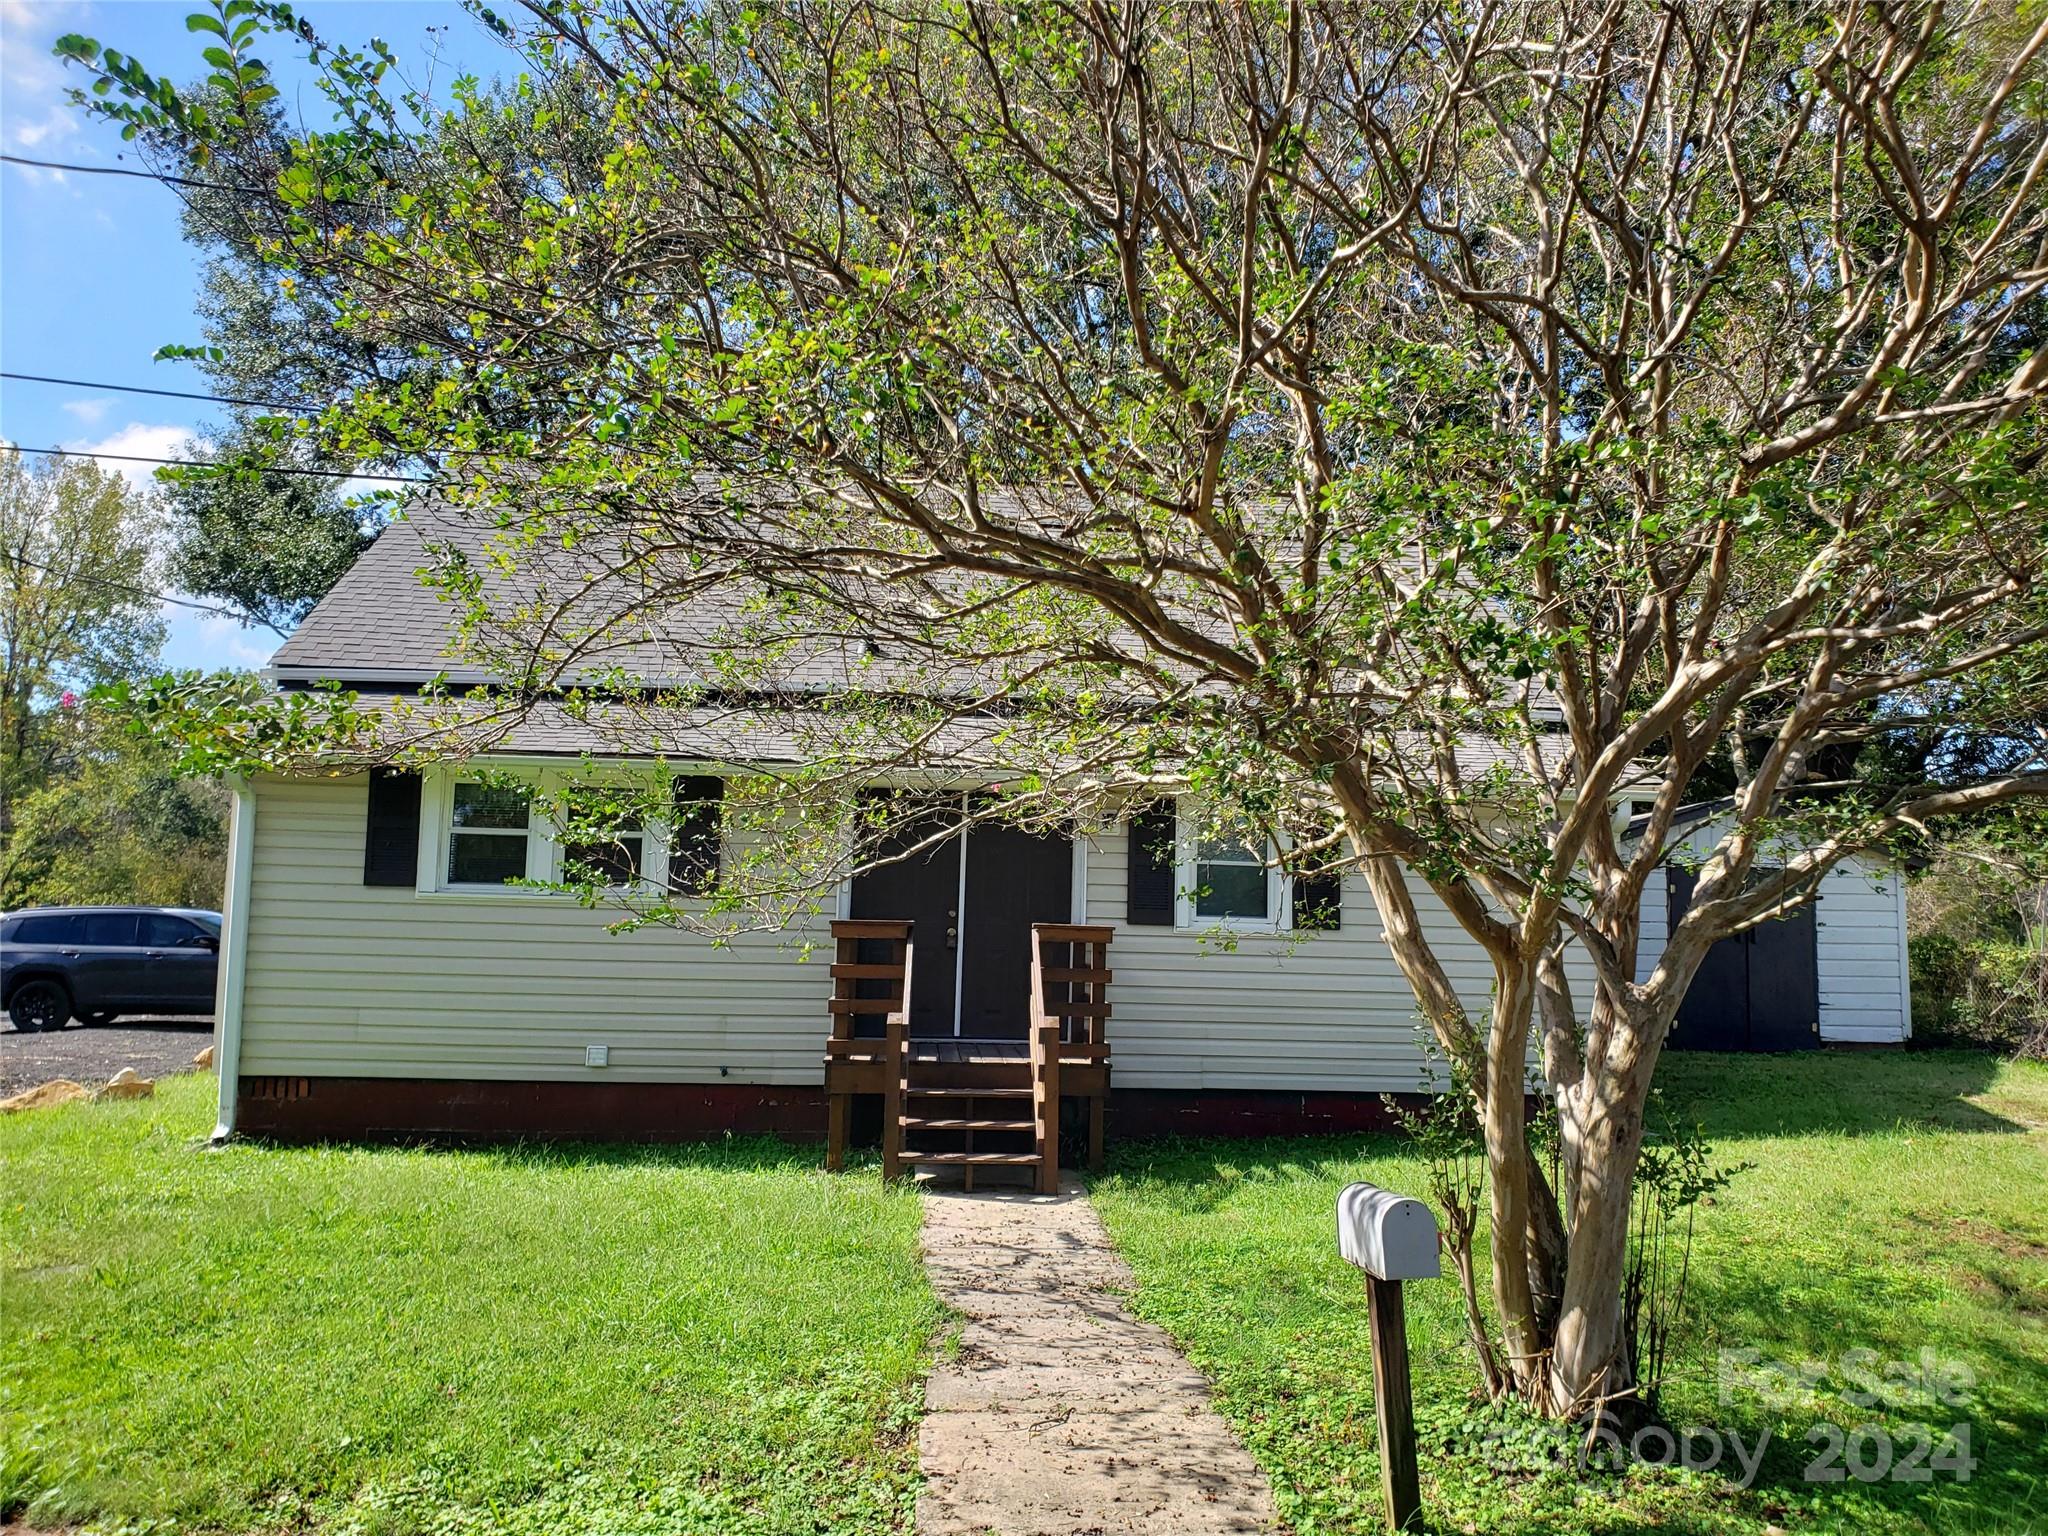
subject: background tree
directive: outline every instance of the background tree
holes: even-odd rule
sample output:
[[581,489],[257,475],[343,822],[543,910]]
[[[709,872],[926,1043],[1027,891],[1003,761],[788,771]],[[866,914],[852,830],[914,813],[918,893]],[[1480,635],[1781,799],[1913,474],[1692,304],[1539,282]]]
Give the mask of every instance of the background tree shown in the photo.
[[31,466],[18,451],[0,452],[0,699],[0,839],[8,834],[19,798],[47,778],[57,745],[47,736],[65,693],[81,694],[100,683],[139,676],[153,665],[167,630],[154,595],[154,547],[142,498],[122,477],[86,460],[46,460]]
[[220,906],[225,875],[227,793],[216,781],[180,776],[174,745],[129,732],[123,723],[88,700],[61,707],[44,732],[49,758],[44,781],[22,794],[14,808],[9,836],[0,848],[0,908],[46,905],[141,903],[214,909]]
[[[249,196],[246,238],[329,298],[340,335],[436,360],[432,391],[363,387],[312,426],[331,452],[400,448],[501,530],[489,562],[441,561],[476,655],[516,686],[488,711],[624,676],[608,659],[665,611],[734,599],[679,660],[728,684],[824,643],[859,647],[873,678],[826,711],[848,779],[884,764],[959,768],[966,736],[1012,766],[1010,814],[1099,813],[1167,778],[1192,784],[1221,825],[1360,870],[1425,1017],[1470,1086],[1486,1140],[1502,1386],[1559,1415],[1627,1399],[1635,1375],[1620,1317],[1627,1216],[1652,1074],[1677,1007],[1710,944],[1804,903],[1843,858],[2048,788],[2039,748],[1942,779],[1865,750],[1905,731],[2007,736],[2048,697],[2039,321],[2048,261],[2039,60],[2048,32],[2009,8],[1530,4],[1412,10],[1357,6],[535,5],[518,104],[467,93],[431,134],[381,84],[384,55],[312,43],[343,127],[278,144],[248,130],[270,85],[250,49],[285,9],[235,0],[213,13],[216,105],[199,112],[132,61],[72,38],[60,50],[97,73],[103,110]],[[1704,768],[1730,800],[1685,916],[1658,951],[1641,945],[1640,897]],[[1491,962],[1491,1003],[1470,1008],[1420,912],[1436,903]],[[1560,1123],[1562,1189],[1531,1156],[1523,1093],[1532,1050]],[[519,140],[519,176],[463,148],[469,128]],[[1651,801],[1645,833],[1624,838],[1618,804]]]
[[[198,341],[170,343],[161,352],[197,365],[227,405],[225,421],[195,444],[189,457],[235,468],[227,473],[186,470],[169,479],[173,519],[168,572],[184,591],[225,601],[264,625],[289,631],[331,587],[398,507],[396,491],[345,495],[340,481],[262,472],[264,467],[372,472],[403,467],[407,451],[371,432],[352,435],[348,452],[313,452],[324,440],[303,430],[304,420],[361,390],[432,389],[442,369],[438,353],[338,324],[343,285],[323,274],[296,269],[260,237],[243,182],[179,186],[183,237],[204,255],[197,299]],[[494,162],[501,177],[520,177],[533,103],[513,92],[489,94],[493,113],[445,119],[434,106],[432,65],[403,92],[429,154],[434,134],[453,134],[463,157]],[[293,159],[293,135],[276,101],[252,103],[239,139],[238,162],[263,180]],[[232,111],[233,95],[216,82],[202,82],[191,94],[196,107]],[[590,124],[577,156],[590,168],[602,161],[604,135]],[[499,425],[514,424],[521,406],[512,397],[500,403]]]
[[270,438],[235,424],[189,445],[189,458],[241,468],[181,474],[167,481],[164,494],[170,544],[165,574],[182,591],[222,600],[253,620],[284,634],[294,628],[367,547],[384,515],[372,505],[344,493],[335,479],[267,472],[252,465],[276,466],[280,459]]
[[0,746],[0,907],[91,902],[150,902],[211,907],[220,900],[225,837],[224,794],[212,783],[178,778],[175,745],[132,732],[87,700],[92,690],[154,671],[167,633],[159,600],[155,497],[89,460],[46,460],[32,465],[11,451],[0,455]]

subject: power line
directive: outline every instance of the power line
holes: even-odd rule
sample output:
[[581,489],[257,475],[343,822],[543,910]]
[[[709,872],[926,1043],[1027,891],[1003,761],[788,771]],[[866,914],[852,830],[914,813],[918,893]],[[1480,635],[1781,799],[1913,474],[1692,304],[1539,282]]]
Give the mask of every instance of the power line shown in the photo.
[[6,444],[4,449],[9,452],[72,458],[92,458],[170,466],[210,468],[231,471],[338,479],[420,484],[433,483],[433,477],[377,474],[294,466],[240,465],[89,450],[74,450]]
[[[316,413],[326,408],[313,402],[271,402],[208,394],[39,375],[0,370],[0,378],[89,390],[159,396],[278,411]],[[470,448],[432,448],[417,451],[426,454],[440,454],[471,457],[499,457],[537,463],[560,462],[545,455],[512,453]],[[362,474],[352,478],[403,480],[407,477]],[[292,471],[281,469],[276,472],[317,473],[311,470]],[[27,451],[66,452],[52,449]],[[156,462],[173,463],[186,461],[161,460]]]
[[277,411],[308,411],[321,409],[310,403],[298,404],[231,397],[204,393],[91,381],[0,370],[0,378],[91,390],[182,399]]
[[[82,174],[126,177],[197,189],[229,192],[258,197],[270,195],[274,189],[228,183],[209,182],[167,173],[116,166],[95,166],[51,161],[0,153],[0,162],[41,169]],[[372,206],[358,200],[341,198],[327,198],[329,206]]]
[[285,633],[268,621],[238,610],[180,597],[113,578],[74,570],[63,570],[18,554],[0,554],[0,561],[26,566],[64,580],[94,584],[217,616],[232,618],[248,626],[261,625],[281,635]]

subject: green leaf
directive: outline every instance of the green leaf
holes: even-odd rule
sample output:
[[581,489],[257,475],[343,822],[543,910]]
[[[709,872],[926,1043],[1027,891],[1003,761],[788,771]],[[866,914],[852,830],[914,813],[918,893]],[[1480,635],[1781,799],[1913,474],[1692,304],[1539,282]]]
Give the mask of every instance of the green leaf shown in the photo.
[[226,29],[220,20],[213,16],[205,13],[192,13],[187,16],[186,21],[187,30],[192,33],[207,32],[225,39],[227,35]]

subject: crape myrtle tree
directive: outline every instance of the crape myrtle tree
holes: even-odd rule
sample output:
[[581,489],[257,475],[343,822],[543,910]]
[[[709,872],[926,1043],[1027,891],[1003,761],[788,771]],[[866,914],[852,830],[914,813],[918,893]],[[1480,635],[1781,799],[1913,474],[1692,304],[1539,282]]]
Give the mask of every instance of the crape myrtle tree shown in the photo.
[[[1707,947],[1800,905],[1844,859],[2048,787],[2041,753],[1885,755],[1899,731],[1995,737],[2038,713],[2047,686],[2041,329],[2048,266],[2046,27],[2008,5],[1181,4],[545,3],[511,20],[478,10],[524,57],[517,108],[463,86],[423,130],[420,103],[384,89],[382,56],[306,40],[284,7],[237,0],[198,22],[221,102],[203,114],[135,62],[69,39],[103,106],[185,173],[259,189],[239,204],[267,261],[321,287],[350,337],[434,359],[432,390],[358,386],[313,424],[333,451],[392,440],[500,527],[501,560],[582,558],[606,580],[525,590],[450,565],[474,638],[500,635],[514,704],[614,669],[618,643],[724,591],[756,595],[705,634],[707,676],[829,638],[876,658],[872,684],[847,692],[848,763],[894,697],[925,742],[978,719],[1046,770],[1010,784],[1013,803],[1065,809],[1102,784],[1189,783],[1224,821],[1360,872],[1425,1019],[1470,1083],[1486,1142],[1501,1387],[1561,1416],[1629,1395],[1621,1293],[1630,1199],[1653,1068]],[[239,131],[270,86],[253,50],[298,37],[325,70],[339,126],[277,144]],[[1697,781],[1727,790],[1688,911],[1659,948],[1644,948],[1638,908]],[[1531,1150],[1524,1076],[1533,1054],[1560,1126],[1557,1188]],[[1477,941],[1494,979],[1481,1008],[1455,989],[1439,935]],[[519,174],[460,147],[519,134]],[[1615,813],[1631,793],[1652,806],[1638,836]],[[576,149],[596,122],[608,144],[596,163]]]

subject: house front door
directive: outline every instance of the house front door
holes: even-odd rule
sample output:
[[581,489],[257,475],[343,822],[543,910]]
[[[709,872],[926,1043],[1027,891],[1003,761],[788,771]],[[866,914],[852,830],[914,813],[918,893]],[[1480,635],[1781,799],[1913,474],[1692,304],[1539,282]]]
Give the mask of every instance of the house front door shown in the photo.
[[1027,1030],[1031,924],[1072,920],[1073,847],[1068,836],[1036,834],[1007,825],[982,825],[918,848],[960,812],[950,805],[928,815],[899,817],[887,851],[915,850],[855,878],[849,915],[858,919],[912,921],[914,950],[910,1027],[915,1037],[1023,1040]]

